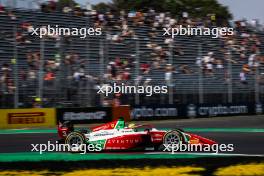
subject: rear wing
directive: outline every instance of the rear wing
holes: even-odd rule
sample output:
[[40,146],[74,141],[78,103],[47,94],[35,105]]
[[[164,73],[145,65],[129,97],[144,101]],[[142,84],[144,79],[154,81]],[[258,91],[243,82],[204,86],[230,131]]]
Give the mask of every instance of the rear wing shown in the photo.
[[70,121],[66,121],[62,123],[60,122],[59,121],[58,126],[57,128],[58,134],[60,138],[66,138],[69,133],[73,131],[74,131],[74,127],[72,123]]

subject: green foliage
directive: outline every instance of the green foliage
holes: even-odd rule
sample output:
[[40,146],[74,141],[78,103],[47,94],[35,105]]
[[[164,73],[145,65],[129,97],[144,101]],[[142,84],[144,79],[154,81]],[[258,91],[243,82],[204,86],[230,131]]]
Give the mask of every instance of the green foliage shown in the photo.
[[108,3],[100,3],[96,5],[94,5],[94,9],[101,11],[104,11],[110,9],[118,11],[122,10],[122,9],[127,11],[134,10],[146,11],[151,8],[154,9],[159,12],[170,12],[172,16],[181,16],[182,12],[188,12],[188,14],[192,17],[196,17],[203,18],[207,16],[207,14],[215,14],[217,20],[227,21],[231,19],[232,19],[232,15],[229,11],[228,8],[218,3],[217,0],[112,0],[112,2]]
[[59,8],[59,9],[63,9],[63,7],[76,7],[74,6],[79,5],[73,0],[58,0],[57,5]]
[[91,7],[94,9],[99,12],[104,12],[112,10],[111,9],[109,5],[105,3],[99,3]]

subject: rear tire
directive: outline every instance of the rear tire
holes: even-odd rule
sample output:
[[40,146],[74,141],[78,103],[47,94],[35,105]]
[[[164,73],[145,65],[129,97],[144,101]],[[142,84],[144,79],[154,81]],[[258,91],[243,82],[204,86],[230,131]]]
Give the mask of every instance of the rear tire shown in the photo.
[[85,138],[83,134],[79,132],[71,132],[66,138],[64,143],[69,145],[69,151],[74,153],[77,152],[83,152],[85,149]]

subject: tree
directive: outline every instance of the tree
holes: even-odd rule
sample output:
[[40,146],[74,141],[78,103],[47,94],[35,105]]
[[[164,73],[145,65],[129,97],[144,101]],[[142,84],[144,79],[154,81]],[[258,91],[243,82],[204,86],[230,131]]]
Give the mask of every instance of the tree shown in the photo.
[[92,6],[93,9],[99,12],[104,12],[112,10],[111,9],[111,8],[108,4],[104,3],[100,2],[102,3],[99,3],[95,5]]
[[202,18],[207,16],[207,14],[215,14],[217,20],[226,21],[226,22],[231,19],[232,19],[232,15],[229,11],[227,7],[222,5],[217,2],[217,0],[112,0],[112,2],[108,3],[101,3],[94,6],[95,10],[105,11],[103,10],[109,9],[118,11],[123,10],[129,11],[134,10],[139,11],[137,10],[143,11],[143,12],[148,10],[149,9],[153,9],[157,11],[158,12],[170,12],[172,16],[177,17],[182,15],[182,12],[188,12],[191,18],[192,17],[197,17]]
[[58,9],[61,10],[65,7],[71,7],[72,8],[76,6],[77,5],[79,5],[73,0],[58,0],[57,5]]

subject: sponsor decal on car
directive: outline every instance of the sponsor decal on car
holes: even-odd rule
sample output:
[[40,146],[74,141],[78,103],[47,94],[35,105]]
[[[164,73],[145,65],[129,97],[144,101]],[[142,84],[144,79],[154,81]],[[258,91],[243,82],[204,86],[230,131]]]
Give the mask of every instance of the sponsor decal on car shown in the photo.
[[159,137],[163,137],[163,135],[161,134],[155,134],[152,136],[159,138]]
[[134,144],[142,142],[141,141],[141,139],[139,138],[137,139],[124,139],[126,140],[120,139],[111,139],[107,140],[107,144],[119,144],[117,143],[124,144]]
[[99,133],[94,135],[94,137],[102,136],[113,135],[115,134],[113,133],[112,133],[105,131],[106,132]]

